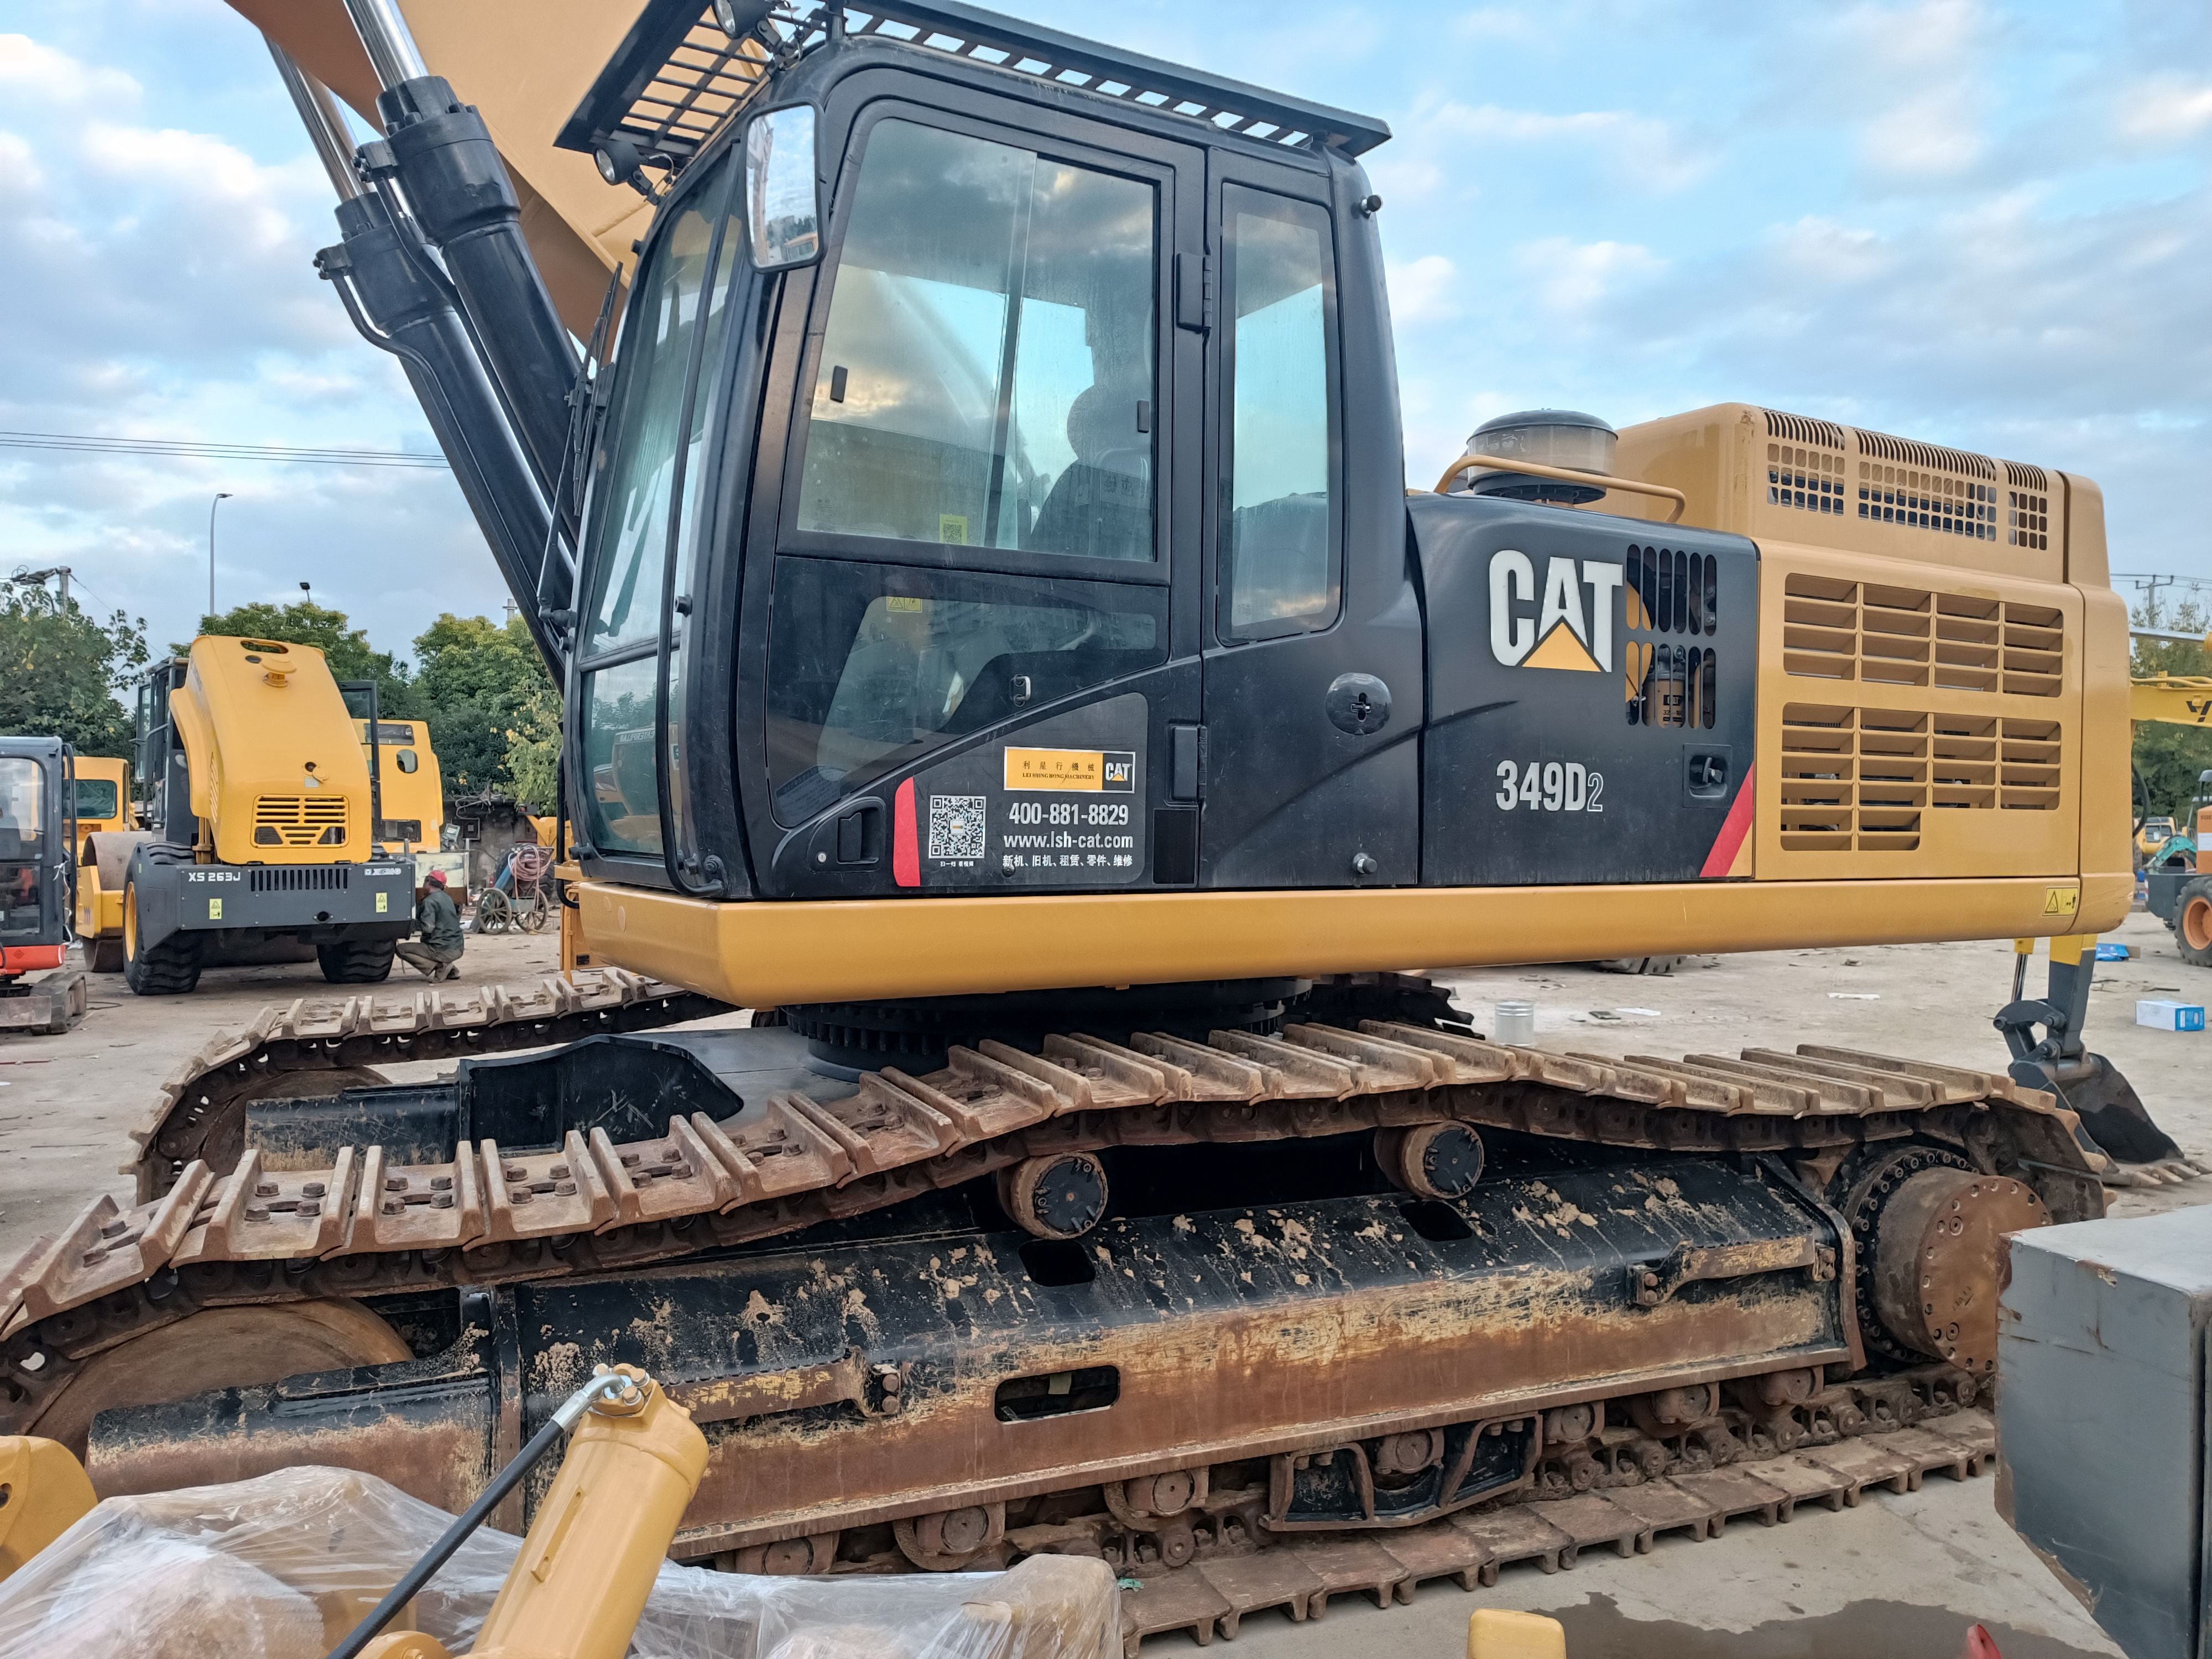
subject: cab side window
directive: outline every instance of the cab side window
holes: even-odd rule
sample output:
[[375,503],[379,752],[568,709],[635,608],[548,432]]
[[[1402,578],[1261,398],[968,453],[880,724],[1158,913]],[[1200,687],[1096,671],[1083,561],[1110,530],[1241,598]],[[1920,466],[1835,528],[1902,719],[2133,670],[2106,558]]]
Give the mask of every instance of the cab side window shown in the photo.
[[1224,351],[1231,417],[1223,463],[1222,585],[1218,630],[1224,640],[1252,640],[1326,629],[1335,619],[1340,605],[1341,563],[1338,521],[1334,288],[1330,216],[1318,205],[1230,184],[1222,190],[1225,278],[1233,325]]

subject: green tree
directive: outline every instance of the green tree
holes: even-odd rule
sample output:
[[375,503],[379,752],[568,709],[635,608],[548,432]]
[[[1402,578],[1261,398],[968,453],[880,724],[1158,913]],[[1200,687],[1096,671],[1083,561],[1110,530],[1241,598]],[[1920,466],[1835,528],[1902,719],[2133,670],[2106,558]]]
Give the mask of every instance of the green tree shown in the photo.
[[507,728],[507,766],[513,797],[533,813],[542,815],[554,811],[556,805],[562,732],[560,696],[549,684],[531,694],[516,710],[514,724]]
[[[416,712],[430,722],[432,740],[450,793],[459,795],[495,789],[534,803],[540,787],[548,802],[553,792],[531,773],[526,785],[517,779],[512,751],[520,732],[526,744],[539,742],[544,720],[541,700],[551,699],[554,727],[558,728],[558,696],[529,633],[519,617],[501,626],[482,617],[461,617],[446,612],[414,641],[419,667],[413,684],[418,700]],[[524,757],[526,769],[538,764],[533,757]]]
[[85,754],[128,757],[133,732],[132,718],[114,693],[126,687],[149,659],[143,621],[117,610],[103,627],[72,600],[64,608],[56,596],[42,589],[15,588],[0,604],[0,730],[12,735],[59,735]]
[[[364,629],[351,627],[347,614],[305,599],[280,606],[265,603],[251,603],[201,619],[199,634],[265,639],[320,649],[334,678],[342,682],[373,681],[378,687],[379,712],[385,716],[405,718],[421,714],[405,665],[391,653],[376,651]],[[177,655],[185,654],[187,644],[171,647]]]
[[[2169,816],[2185,830],[2191,825],[2200,773],[2212,769],[2212,730],[2153,722],[2136,726],[2132,744],[2136,781],[2135,817]],[[2212,676],[2212,659],[2199,643],[2135,641],[2130,671],[2138,677],[2163,673],[2181,676]],[[2212,624],[2203,605],[2193,597],[2179,601],[2168,616],[2154,594],[2135,607],[2132,619],[2136,625],[2203,635]]]

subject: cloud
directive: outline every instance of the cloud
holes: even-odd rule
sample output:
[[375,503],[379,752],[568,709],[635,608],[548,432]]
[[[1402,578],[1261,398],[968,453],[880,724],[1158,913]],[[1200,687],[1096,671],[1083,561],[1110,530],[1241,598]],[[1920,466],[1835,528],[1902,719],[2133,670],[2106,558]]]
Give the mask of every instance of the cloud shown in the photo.
[[[0,271],[6,271],[9,325],[0,329],[0,428],[50,432],[434,451],[418,407],[392,361],[359,340],[311,264],[315,247],[335,239],[329,185],[297,129],[280,129],[273,157],[252,153],[235,97],[155,106],[138,78],[16,33],[0,36],[0,83],[10,131],[0,131]],[[456,485],[447,473],[0,450],[0,535],[13,561],[70,563],[88,603],[146,614],[158,642],[187,636],[207,599],[208,505],[216,490],[228,490],[216,536],[219,602],[296,597],[301,579],[399,650],[440,610],[497,611],[502,587]],[[259,49],[252,30],[227,11],[194,21],[201,31]],[[127,43],[134,33],[119,15],[107,17],[105,38]]]
[[2160,144],[2184,141],[2212,126],[2212,82],[2191,82],[2174,76],[2160,76],[2135,85],[2118,100],[2117,126],[2127,137]]
[[1512,264],[1528,280],[1530,297],[1559,320],[1583,324],[1594,320],[1610,299],[1644,284],[1665,270],[1665,262],[1644,246],[1612,241],[1577,244],[1563,236],[1524,242],[1512,250]]
[[64,106],[92,104],[109,108],[138,102],[143,88],[132,76],[111,67],[88,64],[20,33],[0,34],[0,86],[16,96]]
[[1491,186],[1512,170],[1588,167],[1616,183],[1660,191],[1677,191],[1701,177],[1711,167],[1711,151],[1689,141],[1674,122],[1625,110],[1582,111],[1560,113],[1487,104],[1474,106],[1447,100],[1416,111],[1402,137],[1400,154],[1382,153],[1383,168],[1407,170],[1407,183],[1425,193],[1444,181],[1462,182],[1478,190]]
[[1868,120],[1859,138],[1862,153],[1876,166],[1900,174],[1956,173],[1973,165],[1983,155],[1985,139],[1958,83],[1944,83],[1899,100]]
[[1402,264],[1393,263],[1387,266],[1387,280],[1394,323],[1410,324],[1459,315],[1458,295],[1459,272],[1453,261],[1440,254],[1429,254]]

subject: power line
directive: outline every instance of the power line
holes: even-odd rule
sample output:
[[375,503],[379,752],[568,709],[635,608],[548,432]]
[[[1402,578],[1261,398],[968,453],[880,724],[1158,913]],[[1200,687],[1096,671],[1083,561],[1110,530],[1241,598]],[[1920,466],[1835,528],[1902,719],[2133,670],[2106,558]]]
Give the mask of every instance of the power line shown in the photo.
[[23,450],[142,455],[223,460],[399,467],[428,470],[449,470],[449,463],[441,456],[386,450],[243,444],[173,440],[119,438],[7,430],[0,430],[0,447]]

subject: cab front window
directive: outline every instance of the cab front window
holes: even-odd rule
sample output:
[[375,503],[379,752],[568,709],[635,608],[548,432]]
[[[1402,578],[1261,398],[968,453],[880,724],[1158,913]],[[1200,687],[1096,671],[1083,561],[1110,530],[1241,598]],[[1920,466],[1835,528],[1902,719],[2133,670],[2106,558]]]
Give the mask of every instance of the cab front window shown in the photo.
[[1154,560],[1156,189],[1152,184],[966,134],[888,118],[870,131],[843,240],[811,400],[797,526],[803,532],[1129,561]]

